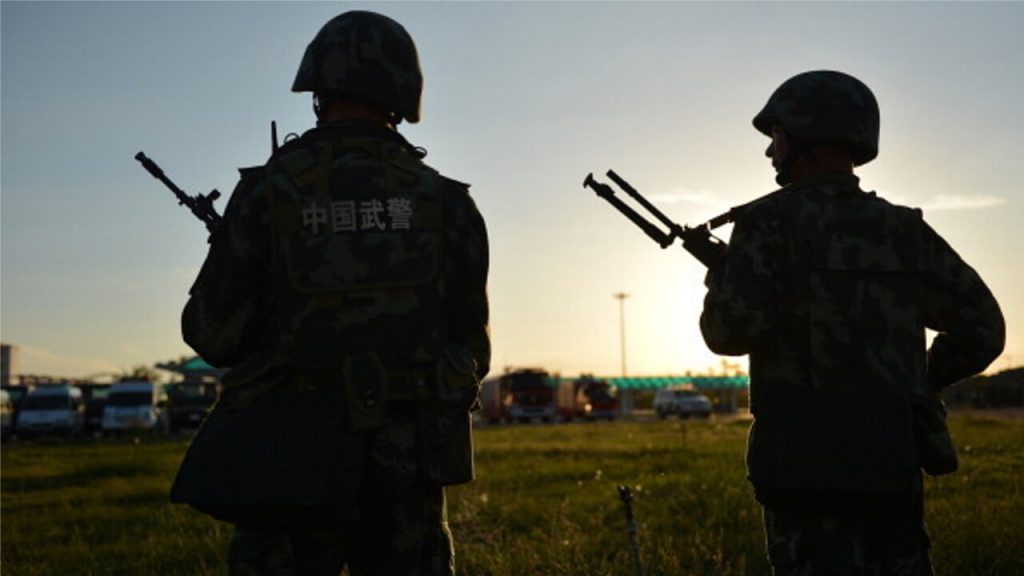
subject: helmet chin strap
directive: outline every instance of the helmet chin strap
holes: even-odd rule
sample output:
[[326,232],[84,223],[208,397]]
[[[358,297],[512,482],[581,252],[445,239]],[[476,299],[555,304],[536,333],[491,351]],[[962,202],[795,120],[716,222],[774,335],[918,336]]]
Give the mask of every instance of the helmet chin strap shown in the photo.
[[319,95],[315,91],[312,96],[312,108],[316,118],[317,118],[317,126],[320,126],[322,122],[322,116],[323,108],[320,101]]
[[804,142],[797,140],[790,142],[790,149],[778,168],[775,178],[777,184],[781,186],[785,186],[793,183],[793,170],[798,160],[801,156],[805,157],[809,162],[813,164],[817,163],[817,158],[809,145]]
[[777,170],[775,178],[776,183],[780,186],[785,186],[792,183],[792,170],[796,162],[797,155],[791,151],[781,163]]

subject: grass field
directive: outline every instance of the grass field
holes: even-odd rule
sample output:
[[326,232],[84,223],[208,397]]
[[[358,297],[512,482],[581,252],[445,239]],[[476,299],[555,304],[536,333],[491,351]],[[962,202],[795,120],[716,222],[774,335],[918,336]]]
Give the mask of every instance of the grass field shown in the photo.
[[[759,509],[744,478],[743,455],[747,423],[738,419],[703,421],[629,422],[480,428],[476,436],[478,481],[449,490],[449,517],[455,538],[460,575],[632,575],[624,511],[615,489],[620,482],[633,488],[645,575],[742,575],[766,573]],[[166,493],[188,441],[144,438],[140,441],[14,442],[2,446],[0,530],[0,570],[4,576],[49,575],[205,575],[226,573],[222,559],[231,527],[167,502]],[[926,481],[927,515],[934,546],[932,555],[938,575],[1024,575],[1024,419],[997,415],[956,414],[951,425],[961,453],[962,469],[954,475]]]

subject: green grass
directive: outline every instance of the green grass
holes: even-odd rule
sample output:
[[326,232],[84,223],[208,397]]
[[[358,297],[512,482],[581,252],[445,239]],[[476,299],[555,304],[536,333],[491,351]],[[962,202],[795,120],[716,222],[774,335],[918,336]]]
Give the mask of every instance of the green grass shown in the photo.
[[[629,422],[484,428],[476,431],[477,481],[449,490],[449,519],[455,536],[458,572],[473,575],[632,575],[624,511],[615,487],[622,482],[633,489],[645,574],[738,575],[767,573],[759,509],[744,478],[745,421]],[[183,507],[167,503],[167,490],[188,441],[150,438],[133,441],[13,442],[3,446],[0,569],[5,576],[139,574],[186,575],[225,574],[223,555],[232,528]],[[933,557],[938,575],[1024,574],[1024,560],[1019,553],[1024,539],[1024,419],[978,415],[953,417],[953,433],[961,450],[961,471],[951,476],[926,480],[928,521],[933,538]]]

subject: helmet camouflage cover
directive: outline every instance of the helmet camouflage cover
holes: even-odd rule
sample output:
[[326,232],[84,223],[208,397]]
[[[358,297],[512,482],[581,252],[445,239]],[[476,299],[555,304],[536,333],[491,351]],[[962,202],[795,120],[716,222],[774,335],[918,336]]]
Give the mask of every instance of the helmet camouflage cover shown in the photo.
[[764,107],[752,121],[757,130],[770,137],[774,126],[778,125],[790,136],[809,143],[825,143],[843,146],[851,152],[855,165],[863,164],[877,157],[879,134],[879,108],[874,95],[866,85],[854,77],[835,71],[811,71],[794,76],[785,82],[773,93]]
[[307,47],[292,87],[293,92],[313,92],[329,96],[342,97],[380,105],[411,123],[419,122],[423,78],[414,41],[403,26],[386,16],[366,11],[350,11],[337,16],[326,23]]

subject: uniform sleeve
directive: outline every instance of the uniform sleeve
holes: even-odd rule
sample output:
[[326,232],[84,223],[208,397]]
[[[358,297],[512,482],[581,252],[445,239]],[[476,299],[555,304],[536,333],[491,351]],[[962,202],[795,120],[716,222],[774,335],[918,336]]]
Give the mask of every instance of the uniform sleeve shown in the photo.
[[449,195],[452,199],[447,217],[451,225],[446,227],[445,247],[447,264],[445,285],[449,295],[447,299],[448,340],[469,349],[476,361],[478,377],[482,380],[490,370],[491,346],[489,328],[489,306],[487,292],[487,280],[489,264],[489,251],[486,227],[482,217],[466,190],[462,188]]
[[232,194],[221,225],[211,236],[209,252],[190,291],[190,296],[182,315],[182,332],[185,342],[212,366],[226,367],[238,364],[259,338],[257,304],[267,278],[264,264],[266,257],[266,215],[258,198],[258,180],[244,175]]
[[936,391],[982,371],[1002,352],[1005,342],[1005,322],[998,303],[979,275],[932,229],[925,223],[924,249],[925,253],[924,294],[925,308],[925,326],[938,332],[928,352],[928,381],[932,389]]
[[705,342],[711,351],[725,355],[742,355],[750,353],[756,342],[773,328],[776,301],[772,287],[776,282],[773,253],[778,251],[780,240],[770,227],[753,218],[744,218],[736,223],[723,260],[717,267],[708,271],[705,282],[708,289],[699,323]]

